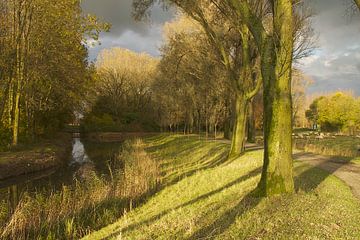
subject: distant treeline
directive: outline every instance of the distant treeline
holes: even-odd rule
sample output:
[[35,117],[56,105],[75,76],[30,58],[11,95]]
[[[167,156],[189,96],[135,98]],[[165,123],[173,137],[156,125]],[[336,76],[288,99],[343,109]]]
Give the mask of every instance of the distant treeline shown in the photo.
[[340,92],[316,98],[310,106],[309,110],[306,111],[306,116],[308,120],[312,123],[313,127],[319,129],[323,131],[341,131],[350,134],[355,134],[359,131],[360,127],[360,98],[355,98],[352,94],[348,93]]

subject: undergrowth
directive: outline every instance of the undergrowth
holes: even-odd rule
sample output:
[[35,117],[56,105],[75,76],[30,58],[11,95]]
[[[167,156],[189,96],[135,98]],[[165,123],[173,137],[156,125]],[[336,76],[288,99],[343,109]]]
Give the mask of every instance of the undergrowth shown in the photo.
[[6,214],[0,215],[0,220],[2,219],[0,231],[2,239],[77,239],[92,231],[107,225],[113,222],[123,214],[124,210],[130,208],[152,191],[158,183],[159,179],[159,171],[157,162],[150,157],[144,150],[145,146],[141,139],[125,144],[122,150],[116,158],[111,169],[111,180],[106,180],[103,176],[98,176],[92,171],[88,172],[72,186],[64,186],[62,190],[57,192],[52,193],[48,196],[40,192],[32,194],[24,193],[10,219],[6,219]]

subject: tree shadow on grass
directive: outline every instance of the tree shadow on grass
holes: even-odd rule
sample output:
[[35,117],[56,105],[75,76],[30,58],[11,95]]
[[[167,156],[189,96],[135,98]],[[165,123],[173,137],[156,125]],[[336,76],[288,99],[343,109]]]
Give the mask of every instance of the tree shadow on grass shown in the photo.
[[[346,165],[351,161],[351,158],[340,157],[334,156],[326,156],[316,155],[311,153],[307,153],[301,152],[303,153],[298,153],[293,155],[296,160],[311,165],[310,167],[299,175],[294,177],[295,188],[296,192],[300,191],[309,192],[313,191],[328,177]],[[321,158],[317,161],[314,161],[312,157],[316,157]]]
[[175,167],[173,173],[166,177],[169,178],[174,178],[171,180],[166,182],[166,186],[174,184],[185,177],[189,177],[198,172],[201,171],[214,168],[219,166],[225,162],[227,161],[228,152],[226,151],[221,152],[222,147],[221,146],[219,147],[215,147],[211,149],[197,161],[193,162],[188,162],[182,165],[178,166]]
[[[166,215],[176,210],[189,206],[207,198],[244,181],[248,179],[256,176],[261,173],[261,168],[258,168],[243,176],[215,190],[209,192],[200,196],[180,205],[173,208],[170,208],[148,219],[141,222],[132,224],[126,227],[127,228],[120,229],[116,231],[110,235],[102,239],[105,240],[110,239],[120,234],[123,234],[145,225],[148,225],[156,221]],[[256,200],[250,193],[239,203],[239,208],[244,210],[252,208],[250,207],[255,206],[261,199]],[[229,214],[234,218],[239,214],[231,215],[233,212],[229,213],[228,212],[221,217],[226,219],[228,214]],[[222,223],[217,221],[213,224]],[[234,209],[234,211],[238,210],[238,209]],[[254,205],[255,201],[257,203]],[[201,234],[199,232],[197,235]]]
[[257,188],[249,193],[236,204],[236,206],[226,211],[218,218],[211,224],[205,227],[200,229],[191,235],[188,239],[189,240],[209,239],[213,239],[220,236],[225,233],[228,228],[236,221],[237,217],[244,214],[257,206],[260,202],[262,198],[260,198],[257,192]]

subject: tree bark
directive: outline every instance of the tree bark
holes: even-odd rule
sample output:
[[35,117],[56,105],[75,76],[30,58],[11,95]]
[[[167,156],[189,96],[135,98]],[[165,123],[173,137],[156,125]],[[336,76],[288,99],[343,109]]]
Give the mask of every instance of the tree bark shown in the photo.
[[252,100],[249,104],[248,111],[248,120],[247,137],[247,141],[251,143],[255,143],[256,139],[255,140],[256,135],[255,120],[254,107],[254,103]]
[[244,153],[245,149],[246,137],[246,126],[248,102],[245,98],[244,94],[238,93],[236,97],[235,106],[236,104],[236,113],[233,131],[231,149],[229,155],[229,159],[235,158],[239,156]]
[[291,84],[293,37],[293,28],[292,1],[288,0],[279,0],[274,2],[274,31],[278,38],[269,36],[265,39],[262,60],[262,71],[264,83],[264,164],[260,183],[259,187],[264,196],[268,196],[286,193],[293,193],[294,189],[293,172],[292,147],[292,111]]

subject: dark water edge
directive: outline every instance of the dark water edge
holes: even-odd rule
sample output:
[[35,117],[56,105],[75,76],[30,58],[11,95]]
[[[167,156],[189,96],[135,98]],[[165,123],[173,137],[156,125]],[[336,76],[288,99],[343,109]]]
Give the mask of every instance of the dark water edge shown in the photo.
[[121,151],[122,142],[113,142],[109,143],[103,142],[92,142],[82,139],[75,135],[72,145],[72,150],[69,155],[65,160],[63,165],[58,167],[35,173],[25,175],[0,181],[0,218],[1,216],[1,211],[5,211],[5,207],[7,214],[11,213],[16,207],[19,201],[24,194],[31,195],[39,193],[46,197],[53,193],[61,190],[65,186],[69,186],[74,185],[76,181],[83,173],[85,168],[96,172],[97,175],[105,177],[105,178],[109,176],[111,163],[116,156]]

